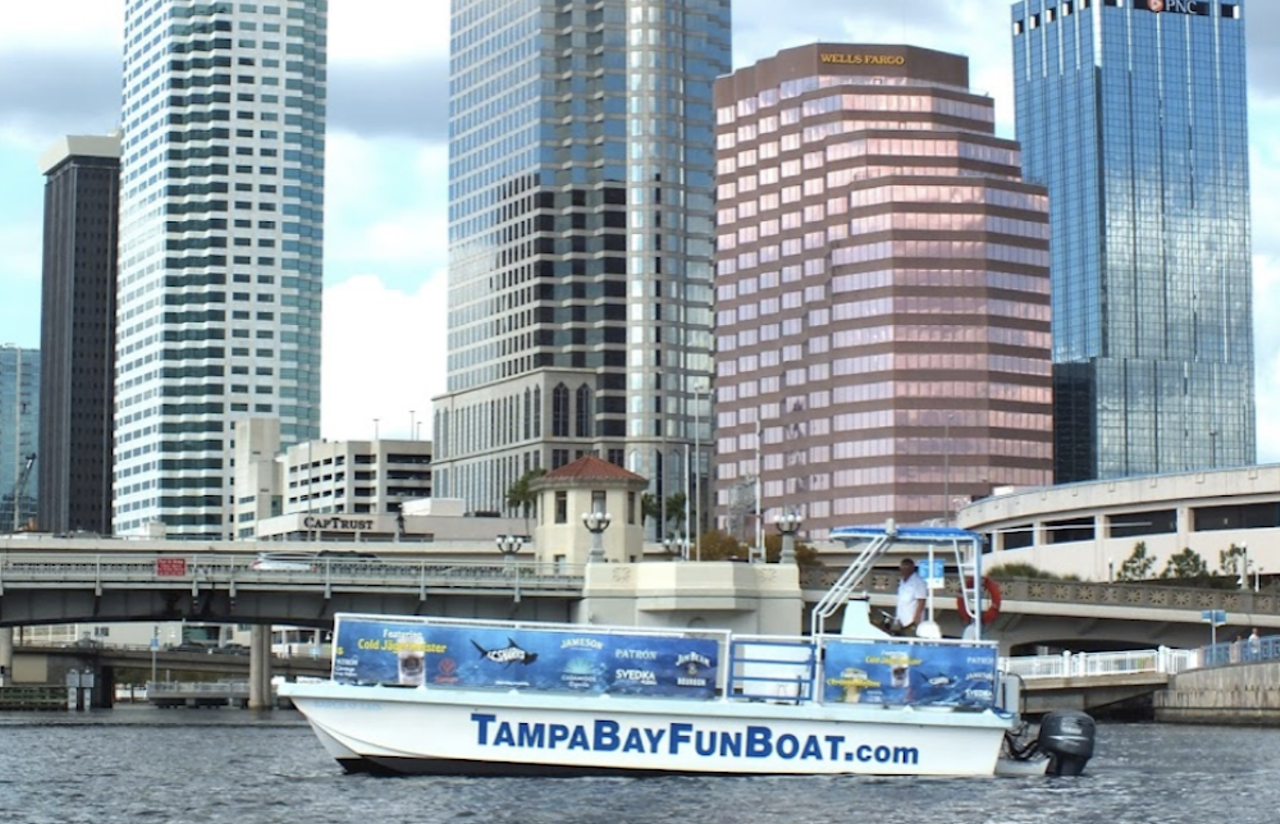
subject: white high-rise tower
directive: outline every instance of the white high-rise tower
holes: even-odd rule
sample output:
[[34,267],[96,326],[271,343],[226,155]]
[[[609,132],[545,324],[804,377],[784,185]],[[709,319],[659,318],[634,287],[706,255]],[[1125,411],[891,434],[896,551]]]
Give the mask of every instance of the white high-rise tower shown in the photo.
[[327,0],[277,0],[273,3],[130,0],[126,3],[114,445],[114,528],[117,534],[136,534],[161,521],[171,536],[211,539],[231,536],[233,422],[246,416],[278,416],[284,446],[319,436],[326,38]]

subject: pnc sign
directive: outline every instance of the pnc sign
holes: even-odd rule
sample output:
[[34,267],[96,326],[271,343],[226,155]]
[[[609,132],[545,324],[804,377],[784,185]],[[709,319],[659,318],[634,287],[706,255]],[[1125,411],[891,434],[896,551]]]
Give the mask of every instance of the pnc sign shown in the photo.
[[1210,3],[1205,0],[1146,0],[1147,9],[1157,13],[1164,12],[1205,16],[1210,14]]

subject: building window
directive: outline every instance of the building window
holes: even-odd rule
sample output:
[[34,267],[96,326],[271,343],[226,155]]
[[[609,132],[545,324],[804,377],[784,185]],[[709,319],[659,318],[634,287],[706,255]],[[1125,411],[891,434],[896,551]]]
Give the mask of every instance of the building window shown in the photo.
[[569,437],[570,406],[569,401],[569,391],[564,384],[559,384],[553,389],[552,406],[552,437]]
[[555,523],[560,524],[564,524],[568,522],[567,504],[567,491],[557,491],[555,494]]
[[581,384],[576,393],[576,416],[575,437],[588,438],[592,437],[592,401],[591,390],[587,384]]

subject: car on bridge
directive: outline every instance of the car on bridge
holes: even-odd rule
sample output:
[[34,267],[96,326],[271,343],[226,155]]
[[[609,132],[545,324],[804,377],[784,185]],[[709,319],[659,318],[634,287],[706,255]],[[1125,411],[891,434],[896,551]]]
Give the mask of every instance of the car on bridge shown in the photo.
[[257,571],[269,572],[282,571],[298,571],[311,572],[317,570],[317,555],[313,553],[287,552],[262,552],[250,564],[250,569]]

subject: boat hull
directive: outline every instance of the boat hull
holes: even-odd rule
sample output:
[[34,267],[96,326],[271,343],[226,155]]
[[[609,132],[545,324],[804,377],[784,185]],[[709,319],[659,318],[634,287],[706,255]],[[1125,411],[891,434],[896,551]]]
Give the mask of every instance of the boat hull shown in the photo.
[[398,774],[513,776],[810,775],[866,774],[878,775],[992,776],[1009,719],[994,711],[943,711],[884,706],[777,703],[733,700],[679,701],[469,690],[353,686],[329,683],[287,686],[283,691],[309,720],[326,749],[347,771]]

